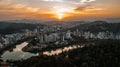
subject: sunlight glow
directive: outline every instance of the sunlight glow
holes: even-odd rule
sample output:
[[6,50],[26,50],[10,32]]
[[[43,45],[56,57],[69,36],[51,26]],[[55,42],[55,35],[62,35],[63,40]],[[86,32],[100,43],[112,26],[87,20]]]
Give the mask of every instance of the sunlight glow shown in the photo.
[[[74,11],[70,9],[63,7],[65,8],[60,8],[56,7],[55,10],[56,17],[60,20],[67,16],[66,13],[72,12]],[[57,9],[57,10],[56,11],[56,9]]]
[[63,14],[62,13],[58,13],[58,19],[62,20],[61,19],[63,18]]

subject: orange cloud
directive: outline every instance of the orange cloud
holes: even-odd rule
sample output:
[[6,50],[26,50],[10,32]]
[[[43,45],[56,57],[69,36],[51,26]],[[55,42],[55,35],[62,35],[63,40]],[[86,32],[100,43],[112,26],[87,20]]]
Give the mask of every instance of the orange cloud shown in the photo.
[[7,18],[28,18],[39,19],[43,18],[44,19],[46,17],[50,17],[51,13],[50,15],[47,11],[41,10],[38,8],[34,8],[26,6],[27,5],[19,4],[11,5],[10,3],[2,2],[0,2],[0,13],[1,17],[0,18],[4,19]]
[[74,19],[79,18],[98,17],[120,17],[120,9],[116,8],[98,7],[99,6],[88,5],[68,7],[63,6],[61,7],[55,7],[50,9],[42,10],[41,9],[37,7],[38,8],[27,6],[29,5],[21,4],[11,4],[10,1],[12,0],[8,0],[2,1],[4,0],[0,1],[0,19],[4,19],[8,18],[12,19],[21,18],[25,19],[23,18],[38,19],[64,19],[62,20],[67,19]]

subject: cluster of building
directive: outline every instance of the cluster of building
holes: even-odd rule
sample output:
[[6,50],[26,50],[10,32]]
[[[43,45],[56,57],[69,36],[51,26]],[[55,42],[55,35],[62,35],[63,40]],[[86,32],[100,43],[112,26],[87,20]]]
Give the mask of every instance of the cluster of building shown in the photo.
[[94,33],[87,31],[86,32],[80,31],[77,29],[73,31],[68,30],[64,30],[62,27],[54,26],[52,27],[46,26],[42,28],[38,27],[32,31],[31,31],[27,29],[23,31],[25,32],[21,33],[17,33],[5,35],[4,36],[0,35],[0,48],[3,48],[11,44],[13,44],[20,40],[24,39],[29,37],[36,36],[37,41],[38,45],[42,46],[41,45],[41,44],[50,43],[62,44],[66,44],[70,41],[68,40],[72,40],[75,38],[72,36],[80,37],[84,37],[86,39],[120,39],[120,33],[115,33],[107,31],[105,32],[100,32]]
[[[70,39],[71,39],[71,40],[75,38],[72,36],[80,37],[84,37],[86,39],[120,39],[120,33],[115,33],[107,31],[103,32],[101,32],[93,33],[88,31],[84,32],[80,31],[77,29],[74,31],[69,31],[71,30],[64,31],[59,28],[59,27],[54,30],[54,32],[50,32],[50,30],[47,28],[45,28],[42,29],[38,27],[36,30],[38,42],[38,44],[48,43],[52,42],[56,42],[60,44],[60,43],[64,43]],[[47,29],[47,31],[45,30]],[[48,31],[49,30],[49,33]]]
[[62,33],[61,28],[57,27],[58,28],[53,28],[53,31],[48,30],[50,31],[47,30],[49,29],[45,30],[47,29],[45,28],[42,29],[38,27],[37,29],[37,33],[38,45],[40,45],[44,43],[49,43],[53,42],[62,43],[67,43],[66,40],[67,39],[71,39],[72,37],[71,36],[71,32],[69,31],[63,32]]
[[115,33],[107,31],[103,32],[99,32],[93,33],[88,31],[86,32],[82,32],[78,30],[74,31],[73,34],[74,36],[83,37],[86,39],[92,39],[90,38],[95,39],[118,39],[119,41],[120,37],[120,33]]
[[21,33],[16,33],[4,35],[0,35],[0,49],[1,49],[10,45],[13,44],[17,43],[17,41],[27,38],[33,36],[35,36],[35,32],[34,34],[33,31],[31,31],[27,29],[25,30]]

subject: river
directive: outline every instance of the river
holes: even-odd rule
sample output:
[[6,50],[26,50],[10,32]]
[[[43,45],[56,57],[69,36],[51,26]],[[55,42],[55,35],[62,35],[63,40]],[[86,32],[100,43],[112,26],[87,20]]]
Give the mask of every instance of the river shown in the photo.
[[29,44],[27,42],[23,42],[23,43],[17,45],[16,48],[14,48],[12,52],[8,51],[8,50],[4,52],[1,56],[1,59],[5,61],[8,60],[16,60],[27,59],[33,56],[37,56],[39,54],[35,54],[27,52],[23,52],[22,49],[23,48],[27,45]]
[[69,46],[61,48],[55,50],[47,51],[43,52],[43,54],[48,56],[57,55],[61,54],[63,52],[67,52],[74,49],[83,48],[85,46],[83,45],[79,46],[81,45],[71,45],[73,46]]
[[[14,51],[8,51],[8,50],[4,52],[1,56],[1,59],[5,61],[8,60],[16,60],[27,59],[33,56],[39,56],[39,52],[36,54],[28,52],[26,52],[22,51],[23,48],[29,44],[26,42],[24,42],[15,46],[17,47],[12,50]],[[74,45],[61,48],[59,48],[55,50],[47,51],[43,52],[43,55],[51,56],[54,55],[58,55],[63,52],[68,52],[70,50],[76,49],[84,47],[84,44],[80,45],[82,46],[78,45]]]

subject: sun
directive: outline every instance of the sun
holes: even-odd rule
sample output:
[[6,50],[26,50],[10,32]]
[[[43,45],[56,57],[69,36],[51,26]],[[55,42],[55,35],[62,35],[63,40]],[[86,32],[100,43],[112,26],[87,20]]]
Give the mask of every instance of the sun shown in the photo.
[[60,21],[63,17],[65,15],[62,13],[58,13],[57,16]]
[[67,8],[56,8],[54,13],[56,14],[56,19],[57,17],[60,21],[61,20],[67,16],[66,13],[66,12],[70,12],[71,10]]

